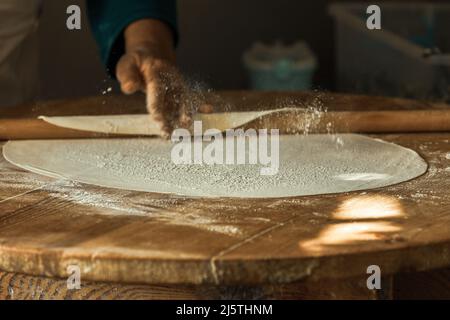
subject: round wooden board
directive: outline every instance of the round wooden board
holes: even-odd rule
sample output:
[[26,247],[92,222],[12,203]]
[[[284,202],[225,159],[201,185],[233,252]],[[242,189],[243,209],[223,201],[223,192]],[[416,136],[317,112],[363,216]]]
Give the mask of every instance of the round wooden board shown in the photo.
[[130,283],[165,284],[248,284],[283,283],[304,280],[337,279],[364,275],[369,265],[378,265],[385,275],[407,270],[425,270],[450,266],[450,158],[450,134],[376,135],[376,137],[416,150],[426,159],[430,167],[426,174],[412,181],[378,190],[331,195],[273,199],[201,199],[109,189],[47,178],[21,170],[0,159],[0,269],[5,271],[55,277],[67,277],[69,265],[79,266],[83,280]]

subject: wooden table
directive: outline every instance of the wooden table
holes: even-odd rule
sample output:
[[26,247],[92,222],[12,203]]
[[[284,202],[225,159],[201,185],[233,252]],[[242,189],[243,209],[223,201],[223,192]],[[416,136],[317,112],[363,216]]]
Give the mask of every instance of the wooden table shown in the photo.
[[[176,298],[187,299],[232,298],[323,298],[327,299],[344,298],[376,299],[385,298],[450,298],[450,133],[422,133],[418,134],[385,134],[375,136],[415,150],[429,162],[429,172],[415,180],[376,190],[329,195],[273,199],[202,199],[104,188],[48,178],[24,171],[13,166],[0,157],[0,271],[0,299],[122,299],[145,298],[155,299]],[[419,109],[444,107],[416,101],[358,96],[302,93],[291,94],[228,92],[210,98],[214,103],[238,109],[273,108],[274,104],[307,105],[321,103],[331,110]],[[38,115],[114,114],[144,112],[143,97],[101,97],[1,110],[0,117],[34,117]],[[371,264],[381,267],[382,290],[369,290],[366,285],[367,269]],[[80,267],[82,286],[80,290],[68,290],[66,281],[70,264]]]

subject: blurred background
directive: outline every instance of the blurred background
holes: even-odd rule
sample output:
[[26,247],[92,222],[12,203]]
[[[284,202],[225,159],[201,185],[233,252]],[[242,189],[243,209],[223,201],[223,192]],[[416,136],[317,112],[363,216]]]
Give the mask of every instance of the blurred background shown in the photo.
[[[382,1],[375,3],[382,7],[382,31],[371,31],[366,28],[366,9],[369,3],[354,1],[335,1],[317,0],[313,1],[291,0],[262,1],[257,0],[179,0],[178,5],[180,40],[178,51],[178,63],[183,72],[191,78],[202,81],[209,87],[216,89],[243,89],[263,87],[277,89],[285,86],[289,89],[304,88],[442,100],[448,100],[450,79],[450,9],[448,0],[435,0],[432,9],[422,6],[432,1],[423,1],[412,4],[408,1]],[[102,65],[85,15],[81,31],[69,31],[65,28],[67,5],[78,4],[84,9],[84,0],[45,0],[39,33],[40,41],[40,74],[41,80],[40,99],[68,98],[100,94],[114,83],[106,74]],[[298,65],[289,60],[297,51],[284,48],[280,44],[292,45],[302,40],[309,48],[309,64]],[[278,43],[278,51],[273,55],[270,47]],[[253,60],[262,58],[264,65]],[[259,41],[267,46],[254,46]],[[244,63],[243,56],[246,51],[248,56]]]

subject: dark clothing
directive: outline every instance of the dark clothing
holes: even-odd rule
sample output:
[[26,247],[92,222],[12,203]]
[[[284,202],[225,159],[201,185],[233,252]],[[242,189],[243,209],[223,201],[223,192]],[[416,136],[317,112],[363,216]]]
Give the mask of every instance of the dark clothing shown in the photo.
[[108,72],[114,73],[115,67],[118,61],[125,51],[123,33],[126,27],[133,22],[142,19],[149,18],[161,20],[169,25],[173,31],[175,40],[177,42],[177,28],[176,5],[176,0],[87,0],[88,14],[94,36],[100,49],[101,58],[107,68]]

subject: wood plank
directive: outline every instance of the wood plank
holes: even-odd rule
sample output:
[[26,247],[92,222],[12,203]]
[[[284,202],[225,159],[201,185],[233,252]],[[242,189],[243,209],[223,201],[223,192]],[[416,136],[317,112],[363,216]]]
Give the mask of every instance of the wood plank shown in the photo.
[[369,299],[373,300],[380,299],[380,290],[368,290],[364,279],[349,279],[344,282],[340,281],[304,282],[280,285],[264,285],[255,287],[247,286],[203,286],[181,285],[174,286],[160,285],[130,285],[109,283],[83,282],[80,289],[68,289],[66,280],[31,276],[21,274],[0,272],[0,300],[204,300],[243,299],[249,300],[262,299],[266,300],[279,299],[296,300],[329,299],[333,300],[344,299]]
[[[290,282],[305,279],[347,278],[364,274],[368,265],[378,264],[387,275],[405,269],[424,270],[449,265],[450,221],[450,169],[450,160],[445,158],[450,149],[448,134],[378,136],[384,139],[418,150],[428,161],[430,168],[427,174],[415,180],[380,190],[333,195],[279,199],[198,199],[109,189],[57,181],[43,188],[0,203],[0,268],[7,271],[59,277],[65,277],[68,264],[79,264],[85,279],[100,281],[117,281],[127,283],[194,283],[249,284]],[[372,217],[363,211],[364,206],[377,208]],[[343,232],[350,226],[356,227],[356,234]],[[385,212],[392,213],[394,217],[376,216]],[[349,203],[355,205],[357,211],[353,212]],[[363,233],[357,228],[362,225]]]
[[[0,269],[9,272],[51,277],[67,277],[67,265],[77,264],[81,269],[83,278],[90,281],[176,285],[186,284],[255,285],[304,281],[323,281],[365,276],[367,265],[378,264],[386,275],[406,270],[426,270],[450,266],[450,159],[450,133],[436,134],[405,134],[373,136],[417,150],[431,166],[425,175],[412,181],[382,189],[333,195],[271,199],[201,199],[103,188],[42,177],[13,167],[0,158]],[[140,98],[110,100],[102,105],[103,97],[69,102],[67,109],[64,103],[46,104],[32,110],[25,108],[4,112],[3,116],[16,117],[19,113],[24,117],[45,113],[51,115],[104,112],[113,105],[110,113],[130,113],[140,111]],[[219,98],[240,108],[273,107],[273,103],[318,104],[314,100],[317,94],[227,93]],[[333,109],[409,108],[418,109],[430,108],[430,104],[399,99],[373,98],[326,94],[326,107]]]
[[396,275],[394,281],[394,285],[393,298],[400,300],[412,300],[421,299],[419,300],[429,299],[450,300],[450,268],[442,269],[420,272],[409,272]]
[[[1,179],[0,188],[0,202],[5,201],[11,197],[15,197],[21,194],[29,192],[40,188],[54,181],[51,179],[42,177],[42,176],[26,172],[16,167],[5,160],[3,156],[0,156],[0,181]],[[4,143],[0,141],[0,149]]]

